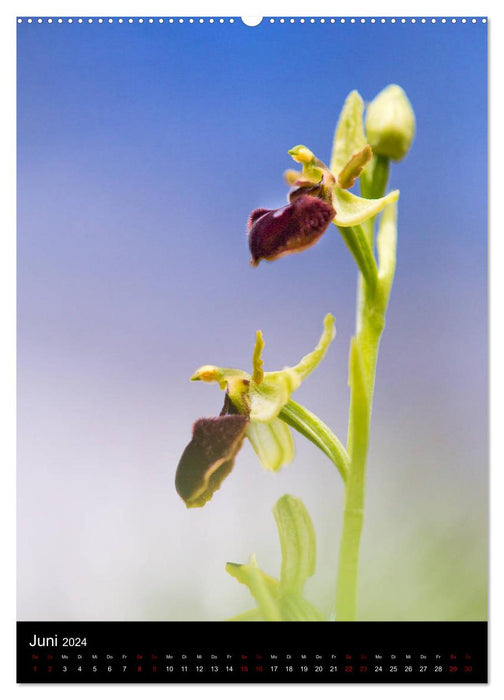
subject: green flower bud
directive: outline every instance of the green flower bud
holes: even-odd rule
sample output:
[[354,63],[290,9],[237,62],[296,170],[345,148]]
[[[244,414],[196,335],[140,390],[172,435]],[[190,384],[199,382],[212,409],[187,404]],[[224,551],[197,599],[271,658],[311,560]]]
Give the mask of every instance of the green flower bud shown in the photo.
[[392,84],[383,89],[368,106],[365,121],[366,135],[374,153],[398,161],[404,158],[410,147],[415,133],[415,116],[410,103],[403,89],[397,85]]

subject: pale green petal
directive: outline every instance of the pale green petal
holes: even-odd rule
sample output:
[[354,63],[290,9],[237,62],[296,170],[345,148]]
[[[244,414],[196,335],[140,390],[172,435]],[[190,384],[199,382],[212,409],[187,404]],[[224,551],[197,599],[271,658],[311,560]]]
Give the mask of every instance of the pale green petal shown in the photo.
[[324,329],[316,348],[311,352],[304,356],[298,364],[290,369],[294,371],[299,377],[301,381],[305,379],[308,374],[321,362],[330,344],[335,336],[335,320],[333,314],[327,314],[324,319]]
[[253,369],[252,379],[257,383],[261,383],[264,377],[262,354],[265,345],[262,333],[259,329],[256,333],[256,341],[253,353],[252,363]]
[[295,594],[301,593],[306,580],[314,574],[316,563],[316,539],[312,521],[301,499],[286,494],[277,501],[273,509],[274,516],[276,521],[281,545],[282,557],[282,563],[280,581],[280,591],[282,595],[286,593]]
[[339,173],[337,179],[337,185],[343,189],[349,189],[354,185],[355,181],[361,174],[372,158],[372,151],[370,146],[366,144],[363,149],[353,154],[350,159]]
[[337,176],[355,153],[362,150],[367,143],[364,132],[363,119],[364,104],[362,99],[357,91],[352,91],[348,96],[341,112],[336,129],[334,138],[330,169]]
[[377,215],[388,203],[397,201],[400,192],[396,189],[380,199],[366,199],[359,197],[348,191],[335,187],[334,190],[334,201],[333,205],[336,211],[336,215],[333,221],[337,226],[348,227],[363,223],[364,221]]
[[250,441],[260,461],[264,468],[270,471],[276,471],[281,467],[289,463],[293,460],[295,451],[294,444],[290,429],[287,424],[278,418],[275,418],[267,423],[252,422],[248,425],[246,434]]

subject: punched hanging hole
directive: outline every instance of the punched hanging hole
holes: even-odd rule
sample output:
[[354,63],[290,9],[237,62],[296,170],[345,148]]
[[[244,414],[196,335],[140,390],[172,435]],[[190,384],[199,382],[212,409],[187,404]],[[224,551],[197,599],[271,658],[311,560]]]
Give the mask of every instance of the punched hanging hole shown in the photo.
[[244,24],[250,27],[254,27],[259,25],[262,21],[263,17],[252,17],[246,16],[248,17],[242,17],[241,19]]

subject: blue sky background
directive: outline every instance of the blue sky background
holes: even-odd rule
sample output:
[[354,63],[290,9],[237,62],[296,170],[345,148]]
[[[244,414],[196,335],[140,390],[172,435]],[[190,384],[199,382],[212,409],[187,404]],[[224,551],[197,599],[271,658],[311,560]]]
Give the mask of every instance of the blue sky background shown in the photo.
[[226,560],[245,561],[253,550],[268,573],[277,574],[280,555],[270,508],[284,491],[302,497],[313,518],[319,541],[319,566],[308,593],[330,613],[341,524],[342,487],[326,459],[299,439],[297,460],[279,475],[264,474],[247,444],[219,494],[201,511],[187,511],[172,487],[175,469],[196,417],[218,414],[223,399],[216,388],[187,382],[195,368],[206,363],[249,368],[255,330],[263,329],[267,370],[293,363],[316,344],[325,312],[336,315],[338,336],[322,366],[295,396],[345,436],[347,415],[346,363],[355,312],[355,267],[335,228],[308,252],[251,269],[245,233],[248,214],[254,207],[281,207],[287,194],[281,173],[292,164],[286,150],[302,142],[327,162],[336,120],[347,93],[356,88],[367,101],[392,81],[404,87],[416,112],[417,136],[407,160],[393,167],[390,186],[400,188],[398,269],[379,360],[362,553],[360,611],[363,619],[476,619],[485,617],[487,522],[486,25],[268,24],[250,29],[238,21],[224,24],[18,24],[18,223],[19,619],[217,619],[238,613],[250,604],[247,593],[223,572]]

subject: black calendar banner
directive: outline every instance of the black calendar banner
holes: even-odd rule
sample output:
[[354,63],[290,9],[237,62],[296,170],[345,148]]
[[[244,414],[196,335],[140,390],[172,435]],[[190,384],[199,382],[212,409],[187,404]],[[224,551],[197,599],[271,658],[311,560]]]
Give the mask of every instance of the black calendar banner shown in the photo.
[[18,622],[18,682],[25,683],[134,682],[138,683],[223,682],[240,683],[256,682],[389,683],[393,682],[462,683],[485,683],[487,679],[487,624],[483,622],[433,623],[412,622],[392,623],[365,622],[351,623],[292,623],[288,625],[272,623],[259,625],[189,622]]
[[474,16],[151,17],[152,16],[23,16],[17,18],[18,430],[18,681],[24,683],[163,682],[484,683],[487,678],[488,567],[487,94],[487,18]]

